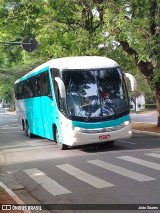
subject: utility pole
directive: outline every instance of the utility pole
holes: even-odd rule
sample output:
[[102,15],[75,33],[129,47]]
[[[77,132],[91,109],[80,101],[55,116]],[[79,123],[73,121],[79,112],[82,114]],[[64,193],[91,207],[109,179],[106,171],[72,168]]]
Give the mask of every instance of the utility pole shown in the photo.
[[24,39],[23,42],[0,42],[0,44],[9,45],[22,45],[23,49],[24,49],[28,52],[33,52],[36,48],[37,50],[38,44],[38,43],[34,37],[28,37]]

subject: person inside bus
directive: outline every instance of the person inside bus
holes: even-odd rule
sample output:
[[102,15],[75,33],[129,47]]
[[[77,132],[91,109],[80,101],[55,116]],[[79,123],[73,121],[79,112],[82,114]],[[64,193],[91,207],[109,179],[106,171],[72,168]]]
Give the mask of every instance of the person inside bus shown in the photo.
[[101,91],[100,89],[100,93],[99,91],[101,101],[105,100],[106,98],[110,99],[111,97],[112,96],[110,91],[108,90],[104,91],[104,90]]

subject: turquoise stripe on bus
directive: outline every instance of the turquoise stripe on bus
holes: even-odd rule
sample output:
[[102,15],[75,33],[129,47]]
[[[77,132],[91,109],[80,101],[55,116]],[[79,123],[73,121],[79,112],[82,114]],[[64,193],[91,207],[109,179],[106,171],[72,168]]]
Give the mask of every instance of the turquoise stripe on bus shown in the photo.
[[72,121],[73,128],[74,127],[86,128],[88,129],[101,128],[115,126],[119,125],[125,122],[126,121],[130,120],[130,116],[128,115],[125,116],[120,118],[119,118],[115,120],[104,121],[96,122],[92,123],[88,122]]
[[24,104],[26,116],[27,122],[28,122],[31,133],[38,135],[42,137],[45,137],[44,127],[43,124],[43,120],[42,118],[40,104],[41,106],[41,99],[40,97],[36,97],[34,98],[29,98],[24,100]]
[[[58,130],[60,130],[60,124],[59,114],[56,107],[55,106],[55,102],[52,106],[52,100],[48,97],[46,96],[43,96],[39,97],[29,98],[24,100],[24,104],[26,116],[26,118],[29,124],[31,133],[32,133],[39,136],[53,140],[53,124],[56,124]],[[60,131],[59,132],[60,136],[60,141],[62,141],[62,136]]]

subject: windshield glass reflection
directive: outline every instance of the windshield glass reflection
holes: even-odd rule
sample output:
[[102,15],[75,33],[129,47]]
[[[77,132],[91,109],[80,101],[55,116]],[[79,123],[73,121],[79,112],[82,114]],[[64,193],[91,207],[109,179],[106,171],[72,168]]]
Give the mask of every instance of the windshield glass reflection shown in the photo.
[[121,72],[120,72],[119,68],[112,68],[110,69],[88,70],[66,70],[62,73],[62,77],[66,88],[66,100],[68,112],[69,116],[84,117],[87,121],[89,118],[93,118],[113,116],[124,111],[128,109],[129,105],[128,97],[122,76]]

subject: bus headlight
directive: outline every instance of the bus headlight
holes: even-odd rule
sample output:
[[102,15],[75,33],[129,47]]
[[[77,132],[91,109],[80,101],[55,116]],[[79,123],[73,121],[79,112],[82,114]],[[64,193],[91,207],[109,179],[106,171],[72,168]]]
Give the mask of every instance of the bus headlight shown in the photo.
[[73,127],[73,130],[78,132],[82,129],[80,127]]
[[78,127],[73,127],[73,130],[77,132],[79,132],[86,133],[86,129]]
[[129,120],[124,122],[124,126],[128,126],[129,125],[131,121]]

